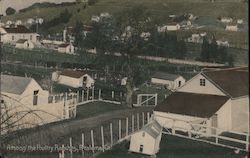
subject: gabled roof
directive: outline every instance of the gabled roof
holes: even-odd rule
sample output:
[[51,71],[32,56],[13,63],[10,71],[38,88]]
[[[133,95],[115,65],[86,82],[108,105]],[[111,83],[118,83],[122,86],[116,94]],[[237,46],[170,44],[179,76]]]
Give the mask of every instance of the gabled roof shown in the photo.
[[74,78],[79,78],[86,74],[85,72],[79,71],[69,70],[66,70],[62,71],[60,75],[62,75]]
[[19,95],[23,93],[24,92],[26,88],[32,80],[32,78],[28,78],[16,76],[6,75],[1,75],[1,92],[11,93],[13,94],[17,94]]
[[148,133],[148,134],[154,138],[156,138],[161,134],[162,128],[160,124],[155,120],[154,120],[142,128],[142,131],[144,131]]
[[59,47],[65,48],[71,44],[68,43],[62,43],[64,44],[61,44],[57,47]]
[[20,39],[15,42],[21,44],[22,44],[26,42],[27,41],[29,40],[26,39]]
[[179,76],[180,78],[180,75],[170,74],[162,72],[157,72],[153,74],[152,78],[156,78],[165,80],[169,80],[173,81],[177,79]]
[[229,99],[229,97],[225,96],[212,95],[208,94],[186,93],[188,92],[174,92],[169,96],[160,104],[156,106],[154,110],[157,111],[171,113],[198,117],[205,118],[209,118],[219,110]]
[[5,29],[7,33],[36,33],[34,32],[22,25],[18,25],[15,27],[7,27],[3,28]]
[[221,89],[224,93],[233,98],[242,97],[240,96],[245,96],[249,95],[249,77],[248,68],[244,67],[240,67],[242,68],[225,69],[223,70],[205,71],[201,73],[204,76],[213,83],[214,83],[214,85]]

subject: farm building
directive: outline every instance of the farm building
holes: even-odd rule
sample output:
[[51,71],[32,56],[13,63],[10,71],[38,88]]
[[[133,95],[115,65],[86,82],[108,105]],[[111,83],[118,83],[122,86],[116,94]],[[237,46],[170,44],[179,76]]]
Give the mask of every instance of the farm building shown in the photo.
[[[155,119],[156,118],[162,126],[169,128],[173,126],[180,128],[184,131],[190,130],[192,127],[191,123],[200,124],[204,124],[209,127],[213,127],[218,128],[217,133],[218,134],[224,131],[229,131],[231,130],[241,132],[249,133],[249,102],[248,79],[248,68],[233,68],[231,69],[220,69],[222,70],[214,69],[215,70],[209,69],[203,71],[190,80],[183,86],[166,98],[166,100],[157,106],[154,110]],[[212,130],[207,130],[208,133],[215,132]]]
[[59,45],[58,46],[58,52],[70,54],[74,54],[74,46],[70,43],[64,43]]
[[24,26],[20,25],[16,25],[18,26],[8,27],[1,27],[0,30],[2,42],[5,43],[15,44],[18,40],[22,39],[29,40],[35,44],[39,42],[38,41],[39,35],[36,33],[30,30]]
[[239,30],[238,25],[227,25],[225,29],[225,30],[230,31],[238,31]]
[[147,155],[156,155],[158,152],[160,148],[160,144],[162,132],[162,128],[160,124],[156,121],[154,120],[148,124],[139,131],[135,133],[131,136],[130,143],[129,151]]
[[158,84],[166,86],[168,89],[173,90],[174,90],[184,85],[185,84],[185,80],[182,76],[173,74],[170,74],[162,72],[156,72],[151,78],[151,83],[156,84]]
[[15,46],[16,48],[25,49],[32,49],[36,46],[29,40],[23,39],[18,39],[20,40],[16,41],[16,45]]
[[166,25],[166,30],[169,31],[175,31],[180,29],[180,25],[177,23],[170,23]]
[[94,85],[95,81],[91,76],[84,72],[80,71],[69,70],[65,70],[61,72],[59,72],[57,71],[52,73],[52,80],[60,84],[66,85],[74,88],[87,87],[89,88],[90,87]]
[[61,120],[66,118],[70,115],[64,115],[64,112],[69,113],[67,106],[65,106],[65,102],[49,103],[48,104],[49,92],[42,89],[38,83],[32,78],[20,77],[19,76],[1,75],[1,100],[2,114],[7,114],[2,116],[2,120],[6,120],[6,124],[10,123],[13,124],[13,128],[8,128],[3,123],[2,128],[6,132],[10,130],[15,130],[23,128],[28,128],[47,123]]
[[223,17],[219,20],[223,23],[229,23],[233,22],[233,19],[229,17]]

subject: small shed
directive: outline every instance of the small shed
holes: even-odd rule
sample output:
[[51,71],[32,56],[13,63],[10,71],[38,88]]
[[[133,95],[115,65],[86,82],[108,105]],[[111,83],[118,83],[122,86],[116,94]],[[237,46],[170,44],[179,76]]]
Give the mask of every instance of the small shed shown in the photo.
[[33,49],[35,46],[33,42],[29,40],[25,39],[21,39],[17,40],[15,47],[17,48],[24,49]]
[[158,84],[166,86],[168,89],[173,90],[177,89],[179,87],[183,86],[185,84],[185,80],[182,76],[173,74],[169,74],[164,72],[158,72],[154,73],[151,79],[151,83],[156,84]]
[[74,54],[74,46],[70,43],[62,43],[64,44],[60,44],[58,47],[58,52],[70,54]]
[[160,148],[160,144],[162,132],[162,128],[160,124],[155,120],[154,120],[148,124],[141,130],[133,134],[131,137],[129,151],[147,155],[153,155],[157,154]]

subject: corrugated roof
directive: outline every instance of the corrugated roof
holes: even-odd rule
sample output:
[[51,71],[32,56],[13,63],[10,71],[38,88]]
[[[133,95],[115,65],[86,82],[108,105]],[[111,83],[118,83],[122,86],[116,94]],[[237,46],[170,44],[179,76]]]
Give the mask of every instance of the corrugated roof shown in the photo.
[[75,78],[79,78],[86,74],[85,72],[81,71],[67,70],[63,70],[65,71],[62,71],[60,75],[62,75]]
[[31,81],[32,79],[33,78],[28,78],[16,76],[6,75],[1,75],[1,92],[5,92],[9,93],[18,94],[18,95],[22,94]]
[[155,120],[152,121],[152,122],[148,124],[144,127],[141,129],[146,132],[154,138],[157,138],[161,133],[162,128],[160,124]]
[[193,116],[204,118],[209,118],[214,114],[228,101],[229,97],[225,96],[212,95],[206,94],[187,93],[185,92],[174,92],[169,96],[160,104],[156,106],[154,110],[156,111],[165,112],[184,115]]
[[153,74],[152,78],[156,78],[160,79],[169,80],[173,81],[179,77],[180,77],[180,75],[170,74],[162,72],[157,72]]
[[34,33],[34,32],[22,25],[18,25],[15,27],[10,27],[6,28],[8,27],[4,28],[5,29],[7,33]]
[[248,69],[244,67],[240,68],[228,69],[223,70],[207,71],[201,73],[210,80],[215,83],[216,87],[217,86],[233,98],[249,95],[249,76]]

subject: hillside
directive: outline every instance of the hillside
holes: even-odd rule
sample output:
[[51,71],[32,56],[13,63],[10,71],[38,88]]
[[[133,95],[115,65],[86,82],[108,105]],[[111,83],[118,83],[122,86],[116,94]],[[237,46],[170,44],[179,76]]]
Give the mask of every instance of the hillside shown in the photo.
[[66,7],[56,7],[42,8],[32,9],[24,13],[17,14],[12,16],[7,16],[2,19],[5,20],[9,19],[12,20],[20,19],[24,19],[36,16],[43,17],[46,21],[56,16],[63,10],[66,8],[73,13],[72,18],[69,23],[74,24],[77,19],[82,19],[83,22],[89,22],[90,18],[93,14],[97,14],[97,15],[101,12],[109,12],[113,14],[122,10],[128,7],[136,5],[140,5],[145,7],[156,17],[162,22],[166,22],[168,18],[167,18],[169,14],[177,14],[177,15],[185,13],[192,13],[199,16],[205,16],[217,18],[219,16],[229,16],[235,18],[241,18],[247,21],[248,17],[248,8],[246,4],[242,2],[220,1],[214,3],[208,2],[206,0],[202,1],[192,0],[181,0],[176,1],[170,0],[136,0],[98,0],[94,5],[84,8],[85,3],[70,6]]

